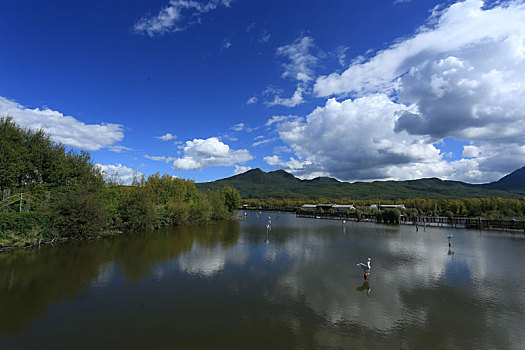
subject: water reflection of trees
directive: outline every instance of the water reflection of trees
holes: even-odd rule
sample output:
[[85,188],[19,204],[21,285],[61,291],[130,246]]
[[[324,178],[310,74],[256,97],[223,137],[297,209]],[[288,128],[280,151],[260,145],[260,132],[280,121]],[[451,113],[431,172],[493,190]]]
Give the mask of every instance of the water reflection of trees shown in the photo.
[[75,242],[37,248],[12,251],[0,254],[0,337],[9,335],[14,336],[21,334],[34,320],[46,314],[51,304],[74,299],[93,282],[97,280],[105,264],[114,261],[119,271],[123,272],[127,280],[137,282],[142,278],[148,277],[155,266],[176,257],[180,254],[191,249],[195,243],[207,247],[214,247],[220,245],[224,247],[235,245],[239,238],[239,223],[232,221],[225,221],[213,225],[199,226],[184,226],[150,232],[145,232],[98,241]]
[[78,292],[88,287],[91,281],[97,278],[100,264],[104,262],[108,254],[108,250],[103,246],[86,242],[81,245],[73,244],[64,244],[57,247],[46,247],[24,250],[17,250],[4,254],[0,254],[0,311],[0,336],[20,334],[34,319],[43,315],[47,312],[49,305],[54,302],[74,299]]

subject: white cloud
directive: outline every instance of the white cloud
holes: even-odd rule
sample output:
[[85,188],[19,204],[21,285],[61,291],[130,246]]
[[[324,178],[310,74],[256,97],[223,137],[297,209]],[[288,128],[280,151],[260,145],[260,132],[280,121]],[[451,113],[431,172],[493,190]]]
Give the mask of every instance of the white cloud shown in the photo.
[[386,95],[378,94],[340,102],[333,99],[328,100],[324,107],[319,107],[304,119],[287,120],[277,124],[277,129],[282,140],[289,145],[299,157],[284,161],[276,155],[263,158],[269,165],[281,167],[304,179],[319,176],[332,176],[345,181],[384,179],[413,179],[425,177],[436,177],[474,182],[485,182],[494,180],[505,174],[505,169],[515,169],[515,159],[525,159],[525,146],[479,147],[478,157],[470,159],[462,159],[451,162],[445,161],[439,149],[432,144],[433,139],[427,136],[411,135],[405,132],[396,132],[394,128],[401,112],[410,111],[410,107],[392,102]]
[[[295,152],[314,165],[302,168],[303,174],[324,171],[342,179],[410,178],[433,176],[478,182],[493,180],[525,164],[525,12],[525,1],[499,2],[486,7],[482,1],[466,0],[447,7],[435,8],[427,23],[410,36],[398,40],[392,45],[368,58],[357,57],[344,72],[320,77],[315,82],[314,91],[318,96],[349,95],[353,98],[342,101],[329,100],[325,107],[316,108],[304,121],[284,122],[279,124],[281,138],[291,146]],[[465,147],[462,157],[467,158],[451,162],[443,161],[444,155],[433,144],[448,137],[477,144]],[[363,109],[359,105],[369,106],[371,110]]]
[[259,42],[257,43],[265,43],[269,41],[271,37],[271,35],[267,30],[263,29],[257,41]]
[[264,161],[268,164],[272,166],[282,167],[294,172],[303,169],[304,167],[312,164],[310,161],[300,160],[293,157],[290,157],[288,161],[286,161],[282,160],[279,156],[275,155],[271,156],[264,157]]
[[93,151],[110,146],[122,140],[124,136],[122,125],[116,124],[86,124],[78,120],[71,116],[65,116],[60,112],[46,108],[41,109],[37,108],[33,109],[27,108],[13,101],[0,96],[0,116],[12,116],[15,122],[23,127],[36,130],[41,129],[50,136],[52,140],[74,148]]
[[283,98],[279,96],[274,96],[274,100],[265,102],[266,106],[272,106],[279,105],[287,107],[294,107],[305,102],[304,98],[303,97],[303,90],[299,85],[291,98]]
[[323,76],[318,78],[313,90],[320,96],[327,96],[346,93],[361,93],[384,91],[390,91],[395,88],[396,79],[413,68],[429,60],[434,60],[459,53],[472,54],[476,52],[483,57],[483,49],[489,49],[491,54],[495,48],[491,46],[498,43],[513,49],[515,57],[523,59],[525,48],[522,40],[525,28],[524,10],[522,1],[510,1],[505,4],[488,9],[483,9],[484,2],[476,0],[468,0],[463,2],[459,2],[443,10],[436,8],[427,25],[420,28],[414,36],[397,42],[384,50],[379,52],[369,60],[358,59],[345,71],[341,74],[334,73],[328,76]]
[[280,91],[276,90],[266,90],[264,94],[273,94],[273,100],[265,102],[266,105],[271,106],[280,105],[288,107],[294,107],[305,102],[303,96],[309,89],[309,84],[314,78],[314,72],[313,68],[317,65],[318,58],[309,51],[315,48],[313,37],[305,36],[297,39],[291,44],[282,46],[277,49],[277,55],[287,58],[288,62],[283,65],[284,71],[281,78],[289,78],[297,82],[297,87],[292,97],[288,98],[284,98],[280,96]]
[[235,131],[241,131],[245,128],[245,124],[243,123],[239,123],[235,125],[231,128],[231,129]]
[[254,104],[256,103],[258,99],[256,98],[258,97],[254,96],[250,98],[246,101],[246,103],[247,105]]
[[267,121],[265,125],[265,126],[269,127],[273,125],[274,124],[278,123],[292,119],[298,119],[298,117],[296,116],[290,115],[288,116],[274,116]]
[[[223,139],[227,139],[225,140],[231,141],[233,142],[238,141],[238,137],[235,137],[227,134],[224,134],[219,138]],[[182,147],[184,146],[180,146],[178,147]]]
[[163,161],[167,163],[172,161],[176,159],[177,158],[166,156],[156,156],[144,155],[145,158],[156,161]]
[[465,145],[462,153],[462,157],[470,158],[474,157],[478,157],[480,154],[481,153],[478,147],[470,145],[467,145],[466,147]]
[[99,167],[104,174],[106,179],[127,185],[131,184],[134,178],[140,181],[140,177],[144,174],[121,164],[111,165],[113,164],[105,165],[97,163],[96,166]]
[[251,145],[254,147],[265,144],[270,143],[276,140],[276,138],[271,138],[269,139],[263,139],[255,142]]
[[[238,132],[242,131],[251,132],[258,129],[260,127],[248,127],[246,124],[242,123],[238,123],[231,127],[232,130]],[[228,135],[224,135],[225,138],[228,138]]]
[[165,135],[155,137],[155,138],[160,139],[164,141],[168,141],[173,140],[177,138],[177,136],[170,133],[166,133]]
[[338,62],[339,63],[341,67],[347,67],[347,51],[351,48],[347,47],[338,47],[336,51]]
[[173,169],[191,170],[192,169],[201,169],[213,166],[230,166],[236,163],[243,163],[254,158],[247,149],[232,150],[228,145],[223,143],[216,137],[206,139],[195,139],[192,141],[187,141],[183,147],[184,154],[182,158],[178,158],[173,161]]
[[447,162],[442,159],[439,149],[432,145],[432,138],[395,132],[394,127],[399,114],[410,110],[410,107],[392,102],[386,95],[378,94],[340,102],[333,99],[328,100],[324,107],[319,107],[303,120],[284,121],[276,126],[282,140],[288,144],[300,158],[290,158],[289,162],[282,161],[278,156],[264,157],[265,161],[270,165],[283,167],[302,177],[310,177],[321,174],[330,175],[342,180],[401,179],[437,176],[444,178],[458,178],[477,182],[486,180],[480,172],[479,159]]
[[201,14],[209,12],[216,9],[220,6],[230,7],[232,0],[212,0],[204,4],[193,0],[170,0],[169,5],[164,8],[155,16],[146,16],[140,19],[133,27],[136,33],[144,34],[145,33],[151,37],[168,33],[176,32],[185,30],[189,26],[199,22]]
[[273,148],[273,153],[276,154],[287,153],[291,153],[292,151],[289,147],[285,146],[277,146]]
[[234,175],[240,174],[252,169],[250,166],[240,166],[236,164],[235,165]]
[[135,149],[124,146],[118,145],[114,145],[116,146],[111,146],[110,145],[109,150],[113,152],[120,153],[127,151],[131,151]]
[[313,68],[317,63],[318,59],[310,53],[310,49],[315,48],[313,38],[307,36],[299,38],[292,44],[282,46],[277,49],[277,55],[286,57],[290,62],[283,64],[284,70],[282,77],[290,77],[291,79],[306,83],[314,79],[314,74]]
[[320,172],[329,174],[343,180],[352,180],[389,177],[386,171],[387,166],[409,163],[439,156],[439,151],[431,145],[425,144],[418,138],[406,139],[406,135],[397,134],[393,131],[397,113],[408,108],[393,102],[385,95],[374,95],[367,97],[339,102],[334,99],[329,99],[324,107],[319,107],[310,114],[304,121],[298,120],[289,121],[279,124],[277,129],[282,140],[290,145],[298,155],[306,160],[301,168],[296,165],[292,168],[298,175],[307,176],[312,172]]

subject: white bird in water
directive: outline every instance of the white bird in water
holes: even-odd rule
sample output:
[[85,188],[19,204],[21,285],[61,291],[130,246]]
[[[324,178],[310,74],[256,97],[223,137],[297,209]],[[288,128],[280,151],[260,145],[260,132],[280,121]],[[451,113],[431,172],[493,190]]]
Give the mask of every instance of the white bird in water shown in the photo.
[[367,261],[367,264],[362,263],[358,263],[357,266],[361,267],[364,272],[364,279],[367,279],[367,277],[370,273],[371,267],[371,260],[373,260],[369,257]]

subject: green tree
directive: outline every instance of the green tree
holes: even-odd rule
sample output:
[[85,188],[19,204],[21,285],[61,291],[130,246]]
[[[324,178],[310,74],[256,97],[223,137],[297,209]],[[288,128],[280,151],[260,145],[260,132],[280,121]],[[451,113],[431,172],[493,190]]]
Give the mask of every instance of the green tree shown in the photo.
[[104,197],[100,187],[96,182],[80,183],[69,183],[56,203],[54,207],[56,215],[55,226],[60,236],[78,238],[93,236],[101,233],[108,223],[109,215]]
[[145,187],[139,186],[122,187],[123,191],[121,197],[118,210],[119,215],[122,222],[122,228],[127,231],[146,230],[154,227],[155,214],[155,206],[151,194]]
[[225,187],[221,190],[225,200],[225,204],[227,208],[230,213],[237,209],[241,206],[241,198],[239,193],[237,190],[230,187]]

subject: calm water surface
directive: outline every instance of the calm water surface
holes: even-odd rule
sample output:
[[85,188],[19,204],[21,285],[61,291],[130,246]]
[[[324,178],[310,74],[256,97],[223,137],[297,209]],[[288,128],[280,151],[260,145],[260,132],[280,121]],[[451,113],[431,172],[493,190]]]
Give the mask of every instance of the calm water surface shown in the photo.
[[[375,349],[398,348],[431,349],[525,349],[525,235],[456,230],[450,250],[446,236],[451,230],[435,228],[416,231],[413,226],[393,226],[297,218],[289,214],[263,213],[258,219],[253,211],[243,220],[206,226],[181,227],[90,242],[68,243],[0,254],[0,349],[114,348],[249,349]],[[372,256],[372,273],[366,284],[356,263],[364,260]],[[265,224],[272,215],[272,229],[267,240]]]

